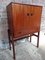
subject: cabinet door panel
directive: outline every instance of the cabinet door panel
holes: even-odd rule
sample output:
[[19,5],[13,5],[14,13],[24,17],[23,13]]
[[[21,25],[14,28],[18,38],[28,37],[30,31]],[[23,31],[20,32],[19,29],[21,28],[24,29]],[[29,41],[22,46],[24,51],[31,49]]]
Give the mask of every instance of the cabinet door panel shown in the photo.
[[16,3],[13,7],[14,9],[13,10],[13,14],[14,20],[13,18],[14,29],[14,33],[15,37],[21,36],[22,34],[23,22],[23,5],[17,4]]
[[41,16],[40,18],[41,14],[41,7],[33,6],[32,5],[33,9],[31,13],[32,14],[30,18],[31,18],[31,25],[34,32],[35,32],[39,31],[40,27],[40,22],[41,18],[40,20]]
[[34,15],[35,22],[34,26],[39,32],[40,28],[41,16],[42,7],[35,7],[35,17]]
[[30,6],[26,5],[24,5],[24,28],[23,32],[26,34],[28,34],[30,29]]
[[34,28],[35,21],[34,16],[34,9],[35,9],[33,5],[31,5],[30,8],[30,32],[33,33],[35,29]]

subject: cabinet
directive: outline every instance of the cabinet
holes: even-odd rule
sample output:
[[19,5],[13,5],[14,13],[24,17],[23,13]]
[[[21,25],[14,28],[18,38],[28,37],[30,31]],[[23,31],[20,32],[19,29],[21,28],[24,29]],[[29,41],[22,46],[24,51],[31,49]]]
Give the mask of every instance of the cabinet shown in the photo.
[[12,34],[14,38],[18,38],[26,35],[27,34],[38,32],[40,31],[40,25],[41,15],[42,7],[41,6],[29,5],[16,3],[11,3],[11,4],[7,6],[8,17],[8,21],[11,21],[9,23],[9,27],[10,31]]
[[[40,28],[41,16],[42,10],[42,6],[35,5],[31,5],[18,3],[10,3],[7,7],[7,13],[8,19],[9,31],[8,29],[9,35],[9,42],[10,44],[12,42],[13,46],[13,54],[14,56],[15,54],[14,53],[14,41],[16,41],[20,38],[23,38],[29,36],[29,33],[31,37],[33,35],[37,37],[38,37],[38,40],[37,47],[39,43],[39,37]],[[38,35],[33,34],[35,33],[38,32]],[[15,56],[14,57],[15,60]],[[10,38],[10,36],[11,36],[11,37]],[[30,37],[30,39],[31,39],[31,38]],[[10,41],[11,41],[11,42],[10,42]]]

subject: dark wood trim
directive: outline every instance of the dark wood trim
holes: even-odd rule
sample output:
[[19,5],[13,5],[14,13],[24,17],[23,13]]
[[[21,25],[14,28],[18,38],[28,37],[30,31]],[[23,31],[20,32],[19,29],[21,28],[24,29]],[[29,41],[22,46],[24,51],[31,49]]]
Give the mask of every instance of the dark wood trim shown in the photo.
[[35,34],[34,34],[33,35],[37,37],[39,36]]
[[30,43],[31,41],[31,36],[36,36],[37,38],[37,49],[39,46],[39,33],[38,31],[38,35],[34,34],[31,34],[30,37]]
[[39,31],[38,34],[37,43],[37,47],[39,47]]
[[8,32],[9,44],[9,48],[11,51],[11,43],[10,34],[10,30],[8,28]]
[[[10,40],[10,31],[8,29],[8,31],[9,43],[10,51],[11,49],[11,44],[12,42],[13,54],[13,59],[16,60],[15,53],[15,48],[14,41],[16,42],[18,39],[16,40],[14,40],[12,36],[12,40]],[[37,38],[37,49],[39,46],[39,33],[38,31],[38,35],[34,34],[29,35],[31,36],[28,35],[22,38],[24,38],[27,37],[25,38],[30,37],[30,41],[31,43],[31,38],[32,36],[36,36]],[[22,39],[21,37],[19,40]]]
[[31,34],[30,36],[30,43],[31,41]]
[[13,59],[16,60],[15,55],[15,47],[14,42],[12,37],[12,42],[13,54]]

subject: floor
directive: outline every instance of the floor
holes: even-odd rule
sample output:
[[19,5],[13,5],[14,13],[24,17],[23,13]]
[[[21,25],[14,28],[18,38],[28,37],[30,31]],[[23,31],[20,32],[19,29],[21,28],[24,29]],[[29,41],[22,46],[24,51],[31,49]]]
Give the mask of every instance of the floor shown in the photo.
[[[16,53],[16,60],[45,60],[45,36],[43,32],[40,32],[40,39],[39,48],[36,47],[36,45],[37,41],[36,43],[37,39],[36,41],[37,38],[33,36],[32,39],[32,43],[31,43],[28,41],[29,39],[30,38],[26,39],[26,38],[20,41],[17,41],[16,44],[15,48],[17,49],[15,49]],[[11,51],[8,49],[0,49],[0,60],[13,60],[13,58],[12,53],[13,55],[12,50]]]

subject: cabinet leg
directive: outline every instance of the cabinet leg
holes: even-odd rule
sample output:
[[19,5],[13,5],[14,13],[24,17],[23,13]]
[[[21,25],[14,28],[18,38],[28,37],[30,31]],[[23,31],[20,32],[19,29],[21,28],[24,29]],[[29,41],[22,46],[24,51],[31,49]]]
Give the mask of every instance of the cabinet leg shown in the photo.
[[9,39],[9,48],[11,51],[11,41]]
[[9,48],[11,51],[11,44],[10,35],[10,31],[8,29],[8,33],[9,43]]
[[31,41],[31,35],[30,37],[30,43]]
[[15,48],[14,41],[12,41],[13,53],[13,59],[16,60],[15,57]]
[[38,34],[37,43],[37,47],[39,47],[39,31]]

